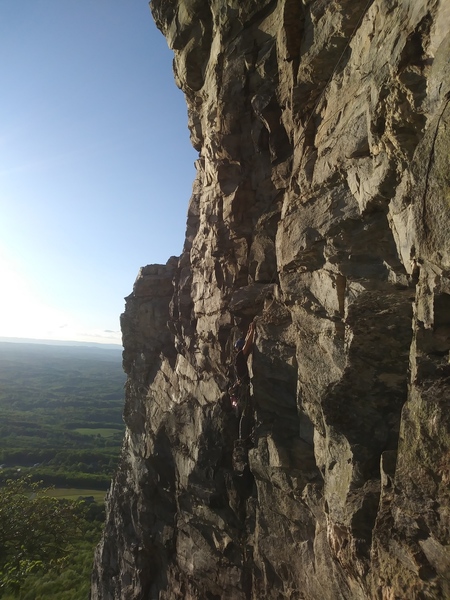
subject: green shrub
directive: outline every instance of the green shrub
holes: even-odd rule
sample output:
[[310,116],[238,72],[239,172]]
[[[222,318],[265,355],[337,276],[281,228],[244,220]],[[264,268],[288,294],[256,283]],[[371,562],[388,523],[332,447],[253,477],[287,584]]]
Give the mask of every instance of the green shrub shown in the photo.
[[[22,591],[26,581],[39,577],[46,573],[62,574],[68,567],[72,568],[73,563],[69,558],[74,556],[74,544],[79,544],[88,528],[87,523],[83,516],[86,509],[85,503],[54,498],[48,494],[49,490],[37,482],[33,482],[30,477],[8,481],[0,490],[0,593],[8,592],[17,594]],[[88,527],[93,530],[92,521]]]

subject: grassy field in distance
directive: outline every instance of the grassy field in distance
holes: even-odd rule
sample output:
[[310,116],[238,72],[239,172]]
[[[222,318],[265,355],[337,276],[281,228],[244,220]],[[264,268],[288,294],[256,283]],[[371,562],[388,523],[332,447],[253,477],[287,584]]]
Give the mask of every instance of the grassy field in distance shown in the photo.
[[105,437],[111,437],[118,434],[122,435],[122,429],[102,428],[78,428],[73,430],[82,435],[102,436]]
[[103,491],[86,489],[70,488],[55,488],[48,491],[46,495],[57,498],[61,498],[71,500],[77,500],[81,497],[84,498],[88,498],[93,497],[95,502],[99,503],[103,503],[105,499],[105,492]]

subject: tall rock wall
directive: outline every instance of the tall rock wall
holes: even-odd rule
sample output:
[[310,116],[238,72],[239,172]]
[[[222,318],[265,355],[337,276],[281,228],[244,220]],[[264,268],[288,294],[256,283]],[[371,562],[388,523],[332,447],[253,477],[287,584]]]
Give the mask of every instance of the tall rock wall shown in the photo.
[[[91,598],[101,600],[297,600],[450,599],[450,413],[449,409],[450,291],[450,0],[153,0],[150,9],[174,53],[175,78],[186,97],[192,143],[199,153],[183,254],[167,263],[141,269],[123,314],[124,364],[128,377],[124,415],[127,427],[120,467],[110,489],[105,533],[96,553]],[[239,470],[232,458],[239,427],[227,397],[234,342],[255,318],[256,338],[250,363],[255,419],[253,440]]]

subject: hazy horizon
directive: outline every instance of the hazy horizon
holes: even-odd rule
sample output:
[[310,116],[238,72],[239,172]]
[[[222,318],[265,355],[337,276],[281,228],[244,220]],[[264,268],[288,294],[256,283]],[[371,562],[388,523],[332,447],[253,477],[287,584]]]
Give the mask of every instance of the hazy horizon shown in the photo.
[[114,344],[106,342],[95,342],[93,341],[89,342],[73,340],[56,340],[48,339],[28,338],[16,337],[0,336],[0,343],[23,344],[61,346],[93,347],[108,349],[123,349],[122,344]]

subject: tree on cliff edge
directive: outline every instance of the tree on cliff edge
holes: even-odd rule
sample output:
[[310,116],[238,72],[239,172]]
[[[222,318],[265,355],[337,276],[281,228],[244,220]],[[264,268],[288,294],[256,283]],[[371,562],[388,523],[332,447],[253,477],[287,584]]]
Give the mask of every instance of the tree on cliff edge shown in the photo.
[[44,488],[41,482],[34,482],[29,477],[8,481],[0,490],[0,597],[5,590],[19,589],[22,582],[32,572],[45,572],[63,567],[70,550],[71,544],[80,534],[81,511],[79,503],[55,498],[49,495],[49,488]]

